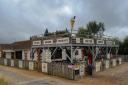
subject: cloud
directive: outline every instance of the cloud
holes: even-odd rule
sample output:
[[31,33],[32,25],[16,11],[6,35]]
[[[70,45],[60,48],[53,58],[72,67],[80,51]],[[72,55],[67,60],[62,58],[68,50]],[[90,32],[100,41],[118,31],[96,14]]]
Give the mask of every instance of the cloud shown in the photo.
[[128,34],[128,15],[128,1],[126,0],[121,1],[121,0],[74,0],[27,0],[0,0],[0,42],[12,42],[17,40],[21,40],[28,39],[31,35],[40,34],[44,32],[45,28],[48,28],[50,32],[51,31],[59,30],[67,28],[69,29],[69,21],[71,17],[75,15],[76,16],[76,20],[75,29],[76,29],[80,26],[84,26],[90,21],[95,20],[100,21],[105,23],[106,30],[106,34],[114,36],[118,36],[119,34],[122,35],[118,37],[123,38]]

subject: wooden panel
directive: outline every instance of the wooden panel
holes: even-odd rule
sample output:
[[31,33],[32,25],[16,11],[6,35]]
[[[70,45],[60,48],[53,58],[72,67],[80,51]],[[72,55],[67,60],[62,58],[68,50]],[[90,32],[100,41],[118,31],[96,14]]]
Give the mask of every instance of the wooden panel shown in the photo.
[[112,45],[114,43],[111,41],[106,41],[107,46],[108,45]]
[[104,40],[97,40],[97,44],[104,44]]
[[58,38],[56,44],[64,44],[69,43],[69,38],[60,38],[59,40]]
[[41,40],[37,40],[39,41],[33,41],[33,43],[31,44],[36,45],[41,45]]
[[94,44],[94,40],[92,39],[85,39],[84,37],[83,42],[85,44]]
[[53,40],[45,40],[44,39],[43,44],[53,44]]

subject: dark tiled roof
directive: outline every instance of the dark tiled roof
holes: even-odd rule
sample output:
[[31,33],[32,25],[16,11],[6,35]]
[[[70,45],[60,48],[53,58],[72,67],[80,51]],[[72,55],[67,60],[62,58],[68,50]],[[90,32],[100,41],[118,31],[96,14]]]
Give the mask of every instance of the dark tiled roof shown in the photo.
[[29,40],[25,40],[27,41],[20,41],[12,43],[13,47],[13,49],[29,49],[31,46],[31,41]]
[[6,50],[9,49],[29,49],[31,46],[31,41],[30,40],[26,40],[24,41],[20,41],[9,44],[0,44],[0,49]]
[[12,44],[0,44],[0,49],[5,49],[3,50],[9,49],[13,49]]

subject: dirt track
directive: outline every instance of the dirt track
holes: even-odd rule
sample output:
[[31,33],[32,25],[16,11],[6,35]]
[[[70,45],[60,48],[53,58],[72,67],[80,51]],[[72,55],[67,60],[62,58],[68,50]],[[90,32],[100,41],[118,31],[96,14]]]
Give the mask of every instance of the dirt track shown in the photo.
[[118,66],[107,70],[102,72],[95,73],[93,76],[94,77],[87,77],[87,76],[82,79],[76,80],[77,81],[69,80],[53,76],[51,76],[41,73],[33,71],[30,71],[19,69],[14,68],[10,67],[0,66],[0,78],[3,77],[9,82],[11,83],[9,84],[15,85],[13,84],[18,85],[128,85],[128,63],[124,63],[124,64]]

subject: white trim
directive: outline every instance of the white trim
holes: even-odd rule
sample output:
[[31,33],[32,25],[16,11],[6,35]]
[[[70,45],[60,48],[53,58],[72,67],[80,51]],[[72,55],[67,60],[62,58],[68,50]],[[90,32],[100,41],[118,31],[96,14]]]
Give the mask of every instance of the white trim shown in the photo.
[[13,50],[3,50],[3,52],[16,52]]

